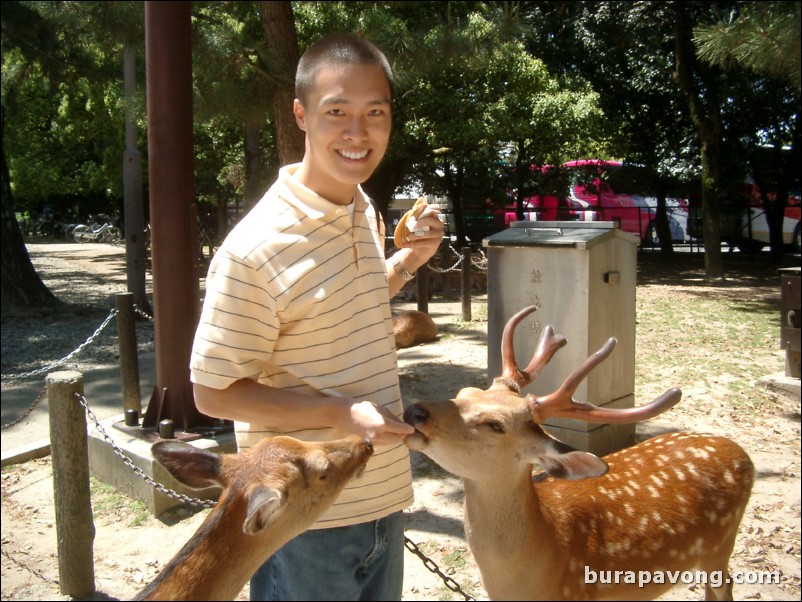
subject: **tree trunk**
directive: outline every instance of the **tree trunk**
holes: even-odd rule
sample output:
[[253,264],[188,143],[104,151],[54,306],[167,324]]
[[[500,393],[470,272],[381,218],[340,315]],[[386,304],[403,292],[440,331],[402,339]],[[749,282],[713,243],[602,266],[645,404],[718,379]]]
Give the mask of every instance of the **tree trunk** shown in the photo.
[[22,308],[37,305],[55,305],[60,303],[42,281],[33,266],[24,243],[20,229],[16,220],[10,182],[10,175],[3,147],[0,139],[0,153],[2,157],[0,190],[1,202],[0,228],[2,270],[1,277],[0,304],[3,310],[14,308]]
[[655,218],[656,229],[660,243],[660,251],[662,255],[673,255],[674,250],[672,236],[669,224],[667,209],[666,193],[661,187],[657,194],[657,206]]
[[[696,61],[691,40],[691,32],[692,28],[682,3],[677,3],[678,10],[676,24],[676,65],[675,78],[687,102],[696,131],[701,143],[702,193],[702,228],[705,252],[705,274],[707,279],[719,279],[723,277],[723,260],[721,250],[719,194],[720,185],[719,158],[721,131],[720,107],[715,79],[710,70]],[[706,88],[704,100],[695,87],[695,82],[698,78]],[[696,73],[690,73],[695,65]]]
[[261,1],[260,6],[262,23],[269,52],[269,70],[274,79],[273,110],[279,161],[282,166],[301,161],[304,154],[304,136],[296,124],[293,112],[295,70],[300,56],[291,1]]

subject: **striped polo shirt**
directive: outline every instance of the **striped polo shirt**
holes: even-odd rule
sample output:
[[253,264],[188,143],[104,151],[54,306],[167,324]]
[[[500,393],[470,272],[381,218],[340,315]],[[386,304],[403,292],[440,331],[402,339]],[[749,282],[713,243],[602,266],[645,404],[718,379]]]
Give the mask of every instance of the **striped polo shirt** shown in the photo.
[[[360,188],[355,195],[352,219],[349,208],[330,203],[292,177],[299,165],[283,167],[277,180],[255,207],[236,225],[214,257],[207,276],[205,300],[191,355],[191,381],[220,390],[245,377],[270,386],[306,394],[348,397],[372,401],[400,417],[404,411],[401,400],[384,253],[383,223]],[[335,527],[378,519],[412,504],[413,496],[408,450],[402,445],[377,447],[362,477],[352,480],[332,507],[316,522],[313,528]],[[235,422],[238,448],[248,448],[260,439],[280,434],[316,441],[339,439],[347,434],[333,428],[297,430],[261,424]]]

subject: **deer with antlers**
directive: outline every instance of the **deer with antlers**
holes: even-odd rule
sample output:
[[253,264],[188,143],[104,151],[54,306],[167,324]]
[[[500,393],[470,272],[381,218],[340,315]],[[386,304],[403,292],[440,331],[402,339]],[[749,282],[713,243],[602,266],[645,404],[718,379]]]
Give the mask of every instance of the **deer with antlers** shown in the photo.
[[155,580],[139,593],[136,600],[234,600],[257,569],[276,551],[288,541],[310,527],[319,516],[329,508],[349,480],[363,470],[373,452],[373,446],[368,439],[353,435],[342,439],[326,442],[304,442],[291,437],[281,436],[262,440],[256,445],[237,454],[220,455],[176,441],[159,441],[152,446],[152,454],[177,480],[195,489],[217,485],[223,488],[218,502],[190,540],[166,566]]
[[[502,334],[502,373],[487,390],[463,388],[453,400],[417,403],[407,409],[403,418],[417,430],[405,440],[410,449],[421,451],[449,471],[463,478],[465,493],[465,532],[488,595],[495,600],[616,600],[653,599],[669,590],[678,574],[697,569],[697,577],[705,583],[705,599],[733,599],[727,566],[753,484],[754,468],[748,455],[737,444],[724,437],[683,433],[664,434],[602,458],[574,449],[548,435],[540,425],[550,417],[568,417],[592,422],[629,423],[653,417],[679,402],[682,392],[673,388],[646,406],[623,409],[606,409],[572,399],[573,393],[589,372],[612,352],[616,339],[611,339],[568,378],[556,392],[543,396],[521,395],[520,390],[535,380],[566,340],[546,327],[530,364],[520,371],[513,355],[513,332],[520,321],[537,308],[528,307],[511,317]],[[532,475],[534,464],[541,466],[546,474]]]

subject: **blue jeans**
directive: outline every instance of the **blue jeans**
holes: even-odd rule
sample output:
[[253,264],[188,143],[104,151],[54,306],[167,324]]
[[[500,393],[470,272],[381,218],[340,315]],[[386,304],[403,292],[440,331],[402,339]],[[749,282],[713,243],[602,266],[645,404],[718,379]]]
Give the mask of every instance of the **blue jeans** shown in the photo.
[[404,519],[401,511],[379,520],[350,526],[307,531],[289,542],[275,554],[255,573],[250,582],[250,601],[337,601],[344,600],[401,601],[404,571]]

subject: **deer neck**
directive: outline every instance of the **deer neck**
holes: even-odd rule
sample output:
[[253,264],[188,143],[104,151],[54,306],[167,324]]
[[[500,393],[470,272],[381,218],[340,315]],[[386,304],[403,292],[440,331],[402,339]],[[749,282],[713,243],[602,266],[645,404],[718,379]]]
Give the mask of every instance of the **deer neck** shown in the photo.
[[[482,481],[464,479],[465,499],[465,529],[468,542],[482,574],[483,583],[491,599],[513,600],[521,591],[519,587],[511,591],[507,590],[510,584],[519,584],[535,575],[550,574],[552,559],[544,547],[542,554],[533,554],[532,550],[540,549],[551,541],[540,507],[538,496],[531,479],[531,465],[527,470],[515,475],[498,475]],[[518,566],[510,559],[527,558],[526,566]]]
[[228,498],[218,503],[195,534],[149,586],[136,598],[143,600],[234,600],[256,570],[278,549],[289,539],[280,525],[270,524],[258,535],[246,535],[242,529],[246,513],[245,501]]

